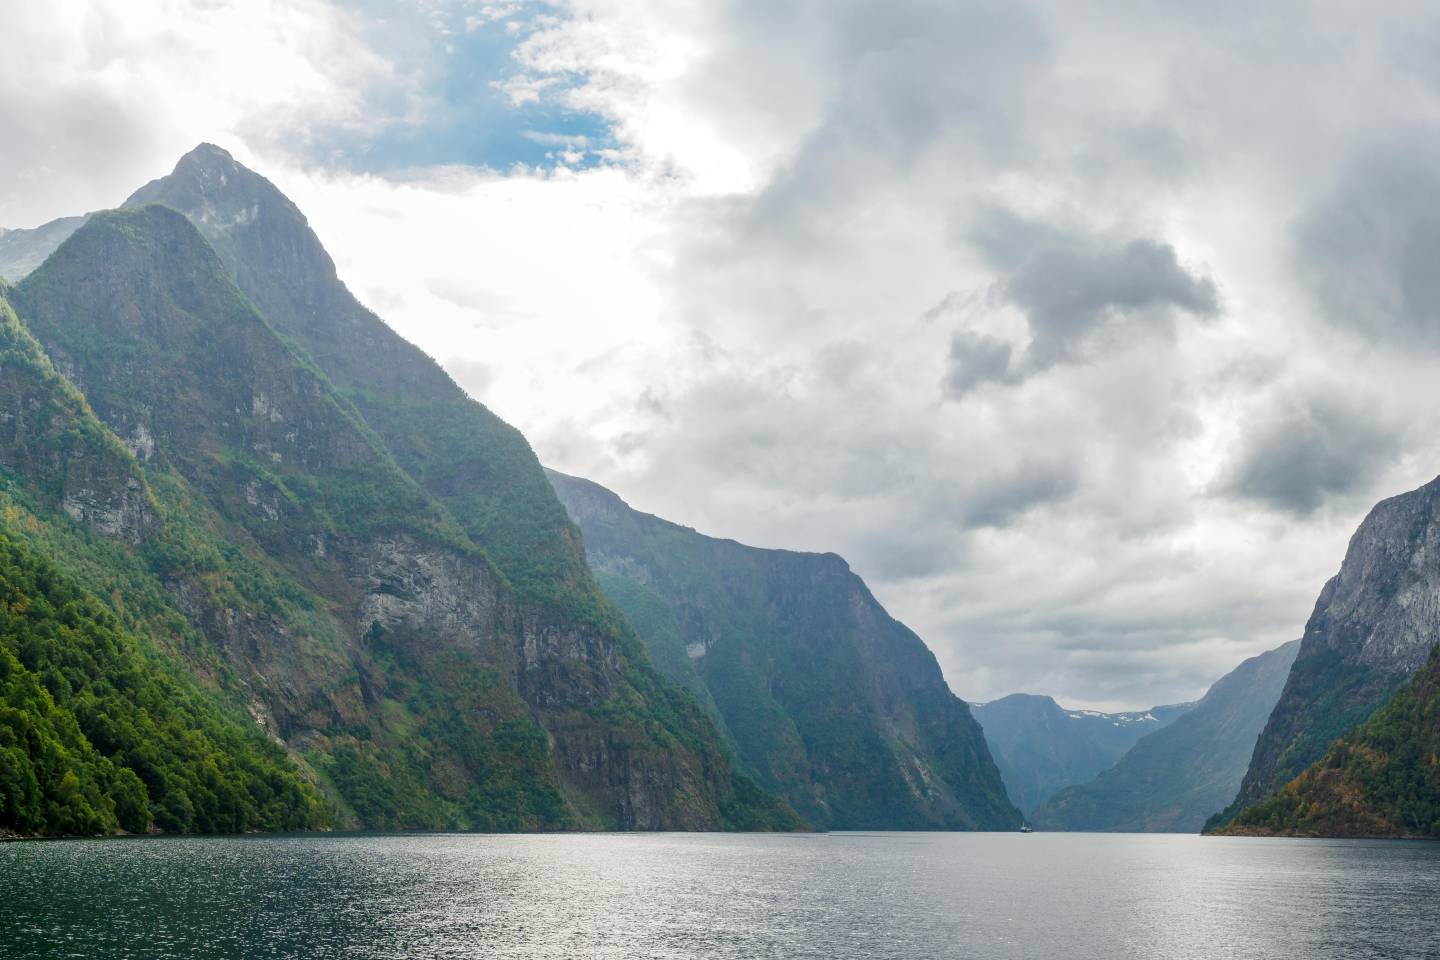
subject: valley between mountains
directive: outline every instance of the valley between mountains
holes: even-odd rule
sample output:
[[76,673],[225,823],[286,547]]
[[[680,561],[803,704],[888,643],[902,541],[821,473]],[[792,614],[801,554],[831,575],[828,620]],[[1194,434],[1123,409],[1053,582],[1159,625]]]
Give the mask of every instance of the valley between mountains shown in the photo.
[[1237,665],[1197,701],[1112,714],[1064,709],[1048,696],[1023,694],[969,706],[952,691],[923,639],[891,617],[840,556],[746,547],[646,514],[594,482],[543,469],[528,443],[352,295],[300,210],[267,180],[207,143],[115,208],[0,235],[0,834],[30,836],[339,829],[525,831],[613,830],[1050,830],[1440,837],[1440,682],[1440,481],[1380,503],[1357,531],[1336,577],[1324,586],[1302,637]]

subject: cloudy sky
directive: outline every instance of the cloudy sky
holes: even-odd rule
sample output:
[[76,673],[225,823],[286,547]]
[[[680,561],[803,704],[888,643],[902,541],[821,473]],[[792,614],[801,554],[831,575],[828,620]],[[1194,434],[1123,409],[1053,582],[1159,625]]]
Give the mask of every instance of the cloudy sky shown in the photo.
[[1440,471],[1434,411],[1440,363],[1440,14],[1432,4],[968,2],[964,0],[559,0],[551,2],[248,0],[23,0],[0,9],[0,224],[15,228],[117,203],[199,141],[215,141],[276,182],[304,209],[361,299],[443,363],[467,390],[525,431],[546,464],[608,484],[640,509],[752,544],[838,552],[935,651],[955,691],[972,700],[1029,690],[1088,707],[1135,707],[1193,697],[1242,658],[1295,637],[1355,526],[1376,499],[1420,485]]

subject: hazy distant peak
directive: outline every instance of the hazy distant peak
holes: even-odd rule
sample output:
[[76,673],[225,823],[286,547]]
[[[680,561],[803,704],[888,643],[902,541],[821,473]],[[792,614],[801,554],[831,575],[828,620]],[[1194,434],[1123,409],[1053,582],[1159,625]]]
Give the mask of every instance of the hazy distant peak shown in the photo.
[[0,229],[0,276],[16,283],[35,269],[91,215],[87,214],[56,219],[32,229]]

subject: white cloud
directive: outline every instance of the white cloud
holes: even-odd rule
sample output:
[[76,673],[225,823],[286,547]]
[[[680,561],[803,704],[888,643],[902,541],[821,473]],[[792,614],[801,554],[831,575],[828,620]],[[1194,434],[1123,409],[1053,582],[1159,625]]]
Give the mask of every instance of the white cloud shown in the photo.
[[[11,226],[115,201],[201,138],[221,141],[278,183],[307,213],[358,294],[527,435],[550,465],[609,484],[643,510],[761,545],[838,551],[936,651],[957,693],[982,700],[1023,688],[1084,706],[1135,707],[1192,697],[1243,657],[1293,638],[1370,502],[1431,478],[1440,459],[1422,419],[1433,405],[1433,354],[1387,336],[1387,316],[1318,317],[1314,265],[1354,311],[1421,274],[1362,257],[1357,278],[1316,239],[1374,196],[1370,233],[1418,250],[1430,224],[1403,200],[1431,189],[1423,165],[1374,164],[1357,145],[1382,141],[1399,156],[1439,114],[1436,17],[1419,4],[1373,10],[1228,4],[1190,9],[914,0],[723,4],[661,0],[574,0],[561,6],[496,4],[473,15],[523,22],[514,77],[497,78],[515,104],[588,110],[615,125],[599,168],[494,171],[434,167],[387,179],[343,171],[297,147],[322,128],[423,122],[425,100],[406,79],[422,68],[369,52],[354,17],[322,4],[65,6],[56,19],[5,17],[21,59],[0,63],[1,119],[24,146],[0,156],[0,217]],[[996,209],[1060,242],[1059,270],[1036,258],[1001,264],[976,234]],[[1012,368],[1040,334],[1065,329],[1065,362]],[[1364,469],[1350,469],[1333,425],[1370,437]],[[1113,280],[1139,262],[1163,294]],[[1082,317],[1047,282],[1058,279],[1084,293]],[[1369,169],[1414,175],[1367,189]],[[1294,469],[1265,469],[1268,448]],[[596,145],[554,138],[557,152]]]
[[203,139],[233,144],[243,156],[297,155],[312,130],[323,127],[365,129],[387,121],[366,109],[365,92],[379,86],[404,88],[393,68],[361,43],[353,17],[322,0],[143,0],[139,2],[59,0],[41,5],[12,5],[0,16],[7,53],[0,61],[0,128],[5,130],[5,149],[0,152],[0,181],[14,185],[0,193],[0,219],[12,226],[29,226],[54,217],[118,204],[137,185],[166,171],[178,156]]

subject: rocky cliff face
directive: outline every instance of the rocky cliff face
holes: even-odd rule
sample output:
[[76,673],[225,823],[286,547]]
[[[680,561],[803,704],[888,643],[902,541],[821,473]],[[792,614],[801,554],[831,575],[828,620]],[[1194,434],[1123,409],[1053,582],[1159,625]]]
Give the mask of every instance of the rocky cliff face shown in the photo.
[[1332,742],[1364,720],[1424,663],[1440,637],[1440,479],[1418,489],[1378,503],[1353,536],[1338,575],[1326,584],[1307,624],[1299,652],[1279,700],[1262,733],[1236,800],[1217,823],[1276,791],[1321,757]]
[[932,654],[913,633],[891,618],[839,557],[759,549],[712,538],[631,509],[615,495],[590,482],[550,472],[551,482],[583,532],[588,556],[608,594],[626,611],[651,649],[655,662],[678,682],[696,691],[721,723],[745,769],[815,823],[836,829],[1008,829],[1020,826],[1020,816],[1008,800],[980,730],[966,707],[947,687]]
[[1137,740],[1164,727],[1195,705],[1187,704],[1160,706],[1147,711],[1112,713],[1064,709],[1048,696],[1016,694],[971,707],[973,713],[984,729],[986,740],[995,758],[1010,797],[1027,816],[1042,803],[1068,786],[1086,782],[1116,762]]
[[83,396],[57,372],[4,298],[0,298],[0,467],[29,481],[30,489],[50,507],[97,529],[102,535],[139,544],[153,521],[154,505],[138,466],[120,443],[95,420]]
[[[196,671],[232,688],[258,722],[310,762],[349,822],[368,826],[548,829],[580,826],[654,829],[791,826],[794,817],[732,773],[720,738],[693,702],[653,673],[619,619],[597,595],[580,616],[536,590],[524,594],[441,502],[399,465],[380,434],[302,349],[279,333],[228,280],[225,266],[188,220],[167,208],[153,205],[95,216],[13,292],[21,314],[70,382],[74,402],[99,415],[109,437],[68,461],[57,495],[63,508],[104,535],[132,542],[133,556],[106,553],[106,577],[144,583],[149,601],[196,632],[174,646]],[[44,486],[48,460],[28,454],[24,433],[0,436],[0,458],[23,467],[27,488]],[[156,501],[154,530],[146,529],[143,496],[131,527],[110,531],[131,486]],[[552,585],[571,594],[592,584],[560,573]],[[87,545],[67,541],[77,567],[90,562]],[[76,463],[105,481],[76,485]],[[66,427],[57,421],[46,451],[65,443]],[[576,538],[561,514],[560,544]],[[103,472],[108,455],[123,467],[115,476]],[[505,489],[505,473],[496,466],[490,479]]]
[[1256,740],[1280,694],[1300,646],[1298,640],[1248,660],[1214,684],[1200,701],[1169,725],[1142,738],[1111,767],[1088,782],[1062,791],[1035,810],[1032,819],[1037,829],[1124,832],[1198,832],[1210,816],[1232,799],[1245,773]]

